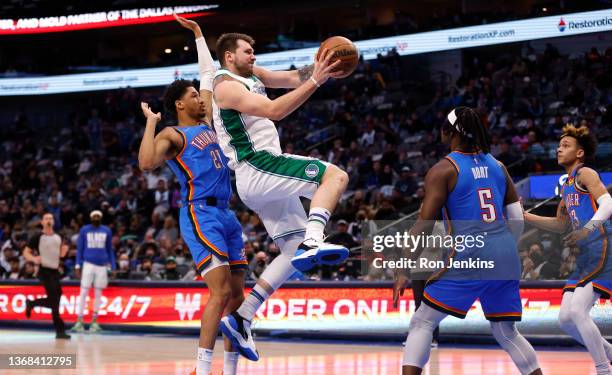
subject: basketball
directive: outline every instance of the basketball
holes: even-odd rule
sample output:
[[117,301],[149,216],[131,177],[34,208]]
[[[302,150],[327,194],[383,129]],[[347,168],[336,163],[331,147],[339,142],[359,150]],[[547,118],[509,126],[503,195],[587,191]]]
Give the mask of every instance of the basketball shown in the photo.
[[333,53],[331,64],[337,60],[341,60],[341,62],[334,72],[339,71],[344,72],[341,76],[336,78],[344,78],[353,73],[357,66],[359,59],[359,53],[357,48],[351,40],[341,36],[333,36],[322,42],[317,53],[317,60],[319,55],[323,50],[328,49]]

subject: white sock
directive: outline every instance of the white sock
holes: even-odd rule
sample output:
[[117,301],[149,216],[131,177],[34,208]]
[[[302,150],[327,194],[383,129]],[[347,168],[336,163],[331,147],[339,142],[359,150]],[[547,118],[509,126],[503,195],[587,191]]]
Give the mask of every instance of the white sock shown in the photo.
[[[275,240],[275,243],[279,246],[281,254],[274,259],[266,268],[260,277],[263,280],[274,290],[278,289],[288,278],[297,271],[291,264],[291,260],[295,255],[296,249],[304,239],[302,236],[296,234]],[[257,311],[264,301],[268,299],[271,294],[258,284],[256,284],[252,291],[245,299],[245,300],[237,311],[239,315],[246,319],[251,321],[255,315]]]
[[245,319],[251,321],[259,308],[265,301],[269,297],[269,293],[262,287],[259,285],[257,283],[241,305],[237,311],[240,316]]
[[85,287],[81,287],[80,290],[79,302],[77,311],[78,317],[79,320],[82,321],[86,304],[86,300],[88,295],[89,290],[90,289]]
[[212,367],[212,361],[213,351],[209,349],[202,348],[198,347],[197,360],[196,375],[209,375],[211,371]]
[[324,230],[327,223],[331,215],[331,214],[327,209],[320,207],[311,207],[308,218],[306,229],[305,239],[313,239],[317,241],[322,241],[324,237]]
[[238,362],[240,356],[238,352],[224,352],[224,358],[223,375],[236,375]]
[[[568,334],[578,342],[584,346],[584,341],[580,335],[577,328],[573,322],[571,318],[571,305],[574,292],[569,292],[564,292],[562,299],[559,315],[559,324],[561,329]],[[612,345],[606,339],[602,337],[602,342],[608,361],[612,361]]]

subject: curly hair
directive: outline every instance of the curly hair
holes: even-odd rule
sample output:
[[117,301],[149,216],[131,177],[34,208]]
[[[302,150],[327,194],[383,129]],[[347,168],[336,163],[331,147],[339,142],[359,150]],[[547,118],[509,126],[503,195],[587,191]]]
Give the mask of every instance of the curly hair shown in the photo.
[[596,151],[597,146],[597,142],[594,136],[590,132],[588,128],[584,126],[576,127],[573,124],[569,123],[562,128],[562,134],[560,138],[569,137],[575,138],[579,146],[579,147],[583,149],[585,155],[584,157],[585,161],[590,161],[594,159]]
[[461,106],[454,109],[457,118],[454,124],[452,124],[447,120],[445,123],[445,130],[448,131],[459,134],[464,144],[485,153],[489,153],[491,141],[490,135],[479,114],[475,109],[467,107]]
[[184,95],[186,91],[189,87],[195,87],[193,81],[184,80],[180,79],[175,81],[167,87],[163,95],[164,106],[166,110],[175,115],[176,113],[175,101],[180,99]]

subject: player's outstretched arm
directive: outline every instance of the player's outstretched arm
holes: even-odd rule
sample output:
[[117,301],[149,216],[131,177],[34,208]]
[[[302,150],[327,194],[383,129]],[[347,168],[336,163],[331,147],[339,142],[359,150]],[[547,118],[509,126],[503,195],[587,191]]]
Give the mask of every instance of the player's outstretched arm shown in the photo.
[[175,18],[180,25],[194,33],[195,41],[198,57],[198,62],[200,82],[200,95],[204,102],[206,107],[206,114],[205,119],[208,124],[212,124],[212,93],[213,81],[216,69],[209,49],[200,27],[196,22],[174,14]]
[[524,218],[526,222],[534,226],[539,229],[557,233],[562,233],[566,231],[569,222],[567,212],[563,201],[562,199],[557,208],[557,213],[555,217],[549,217],[537,215],[527,212],[524,213]]
[[332,54],[326,50],[315,64],[313,75],[294,90],[273,100],[268,99],[264,96],[247,91],[241,83],[231,80],[222,80],[216,84],[214,91],[215,99],[218,106],[222,109],[233,109],[239,112],[255,116],[267,118],[277,121],[286,117],[302,105],[316,90],[322,84],[326,82],[331,76],[331,71],[338,65],[339,61],[330,64]]
[[144,115],[147,118],[145,131],[140,146],[138,158],[140,168],[145,171],[153,170],[162,165],[168,159],[174,156],[175,144],[182,144],[182,139],[178,142],[176,138],[178,134],[170,128],[164,129],[155,137],[155,128],[157,124],[161,119],[161,113],[153,113],[148,104],[143,102],[141,105]]
[[[253,69],[254,75],[258,77],[263,82],[266,87],[273,88],[294,88],[298,87],[309,79],[313,74],[315,65],[314,63],[294,70],[284,71],[271,71],[262,67],[254,66]],[[339,78],[343,73],[341,70],[336,72],[332,72],[330,76],[332,78]]]
[[610,219],[612,212],[612,198],[606,189],[597,173],[591,168],[586,167],[579,169],[577,177],[578,183],[587,190],[599,206],[592,218],[585,224],[583,228],[574,231],[567,235],[564,239],[567,244],[571,246],[575,245],[577,241],[586,238],[592,232],[599,229],[602,223]]

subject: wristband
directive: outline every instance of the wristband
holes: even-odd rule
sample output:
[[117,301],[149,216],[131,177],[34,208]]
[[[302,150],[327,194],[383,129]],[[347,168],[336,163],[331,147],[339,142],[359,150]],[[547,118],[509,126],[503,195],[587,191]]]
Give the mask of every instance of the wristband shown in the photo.
[[311,75],[310,79],[315,85],[318,88],[322,87],[321,86]]

